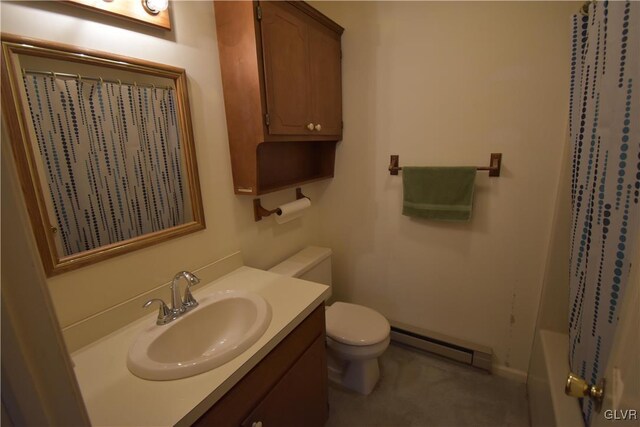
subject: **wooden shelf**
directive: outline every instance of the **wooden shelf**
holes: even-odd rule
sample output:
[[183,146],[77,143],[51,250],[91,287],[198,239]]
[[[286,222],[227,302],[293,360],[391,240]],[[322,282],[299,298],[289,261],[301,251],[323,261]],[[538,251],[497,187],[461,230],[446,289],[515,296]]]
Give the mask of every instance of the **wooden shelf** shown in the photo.
[[342,137],[341,56],[340,40],[343,28],[304,2],[276,2],[214,1],[221,69],[235,193],[241,195],[258,195],[333,177],[336,144]]
[[332,141],[322,142],[278,142],[262,143],[257,147],[258,193],[262,194],[298,185],[303,182],[315,181],[333,177],[335,150],[336,142]]

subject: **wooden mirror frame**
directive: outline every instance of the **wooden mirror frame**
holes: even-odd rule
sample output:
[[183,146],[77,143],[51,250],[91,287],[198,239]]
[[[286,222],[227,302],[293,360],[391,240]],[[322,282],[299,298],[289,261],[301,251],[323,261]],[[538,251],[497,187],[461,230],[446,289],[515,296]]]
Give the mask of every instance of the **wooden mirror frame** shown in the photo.
[[[79,47],[6,34],[1,34],[2,58],[1,81],[4,121],[11,145],[36,242],[46,274],[52,276],[190,233],[204,229],[205,221],[200,188],[189,105],[186,74],[184,69]],[[183,144],[186,169],[185,174],[192,206],[193,221],[187,223],[67,256],[60,256],[56,247],[54,232],[46,206],[45,197],[36,165],[37,158],[30,132],[31,120],[23,105],[20,89],[22,78],[16,74],[18,55],[27,55],[103,67],[122,71],[135,72],[156,77],[171,79],[175,85],[177,108],[176,112],[180,127],[180,137]]]

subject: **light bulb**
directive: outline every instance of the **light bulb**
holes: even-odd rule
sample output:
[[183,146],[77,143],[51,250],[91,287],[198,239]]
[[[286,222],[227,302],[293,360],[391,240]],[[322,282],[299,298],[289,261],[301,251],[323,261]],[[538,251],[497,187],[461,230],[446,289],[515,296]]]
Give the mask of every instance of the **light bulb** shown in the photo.
[[168,0],[142,0],[143,6],[148,13],[155,15],[167,9],[168,7]]

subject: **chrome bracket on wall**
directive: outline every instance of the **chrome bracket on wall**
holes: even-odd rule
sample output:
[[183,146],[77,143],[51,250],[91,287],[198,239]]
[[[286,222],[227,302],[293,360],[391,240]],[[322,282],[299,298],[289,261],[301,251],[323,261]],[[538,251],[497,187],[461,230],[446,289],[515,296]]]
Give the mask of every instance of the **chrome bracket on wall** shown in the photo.
[[[259,221],[264,217],[270,216],[274,213],[280,215],[282,211],[279,207],[271,210],[266,209],[261,205],[260,198],[253,199],[254,212],[254,216],[255,222]],[[296,200],[304,198],[309,198],[303,194],[301,188],[296,188]]]

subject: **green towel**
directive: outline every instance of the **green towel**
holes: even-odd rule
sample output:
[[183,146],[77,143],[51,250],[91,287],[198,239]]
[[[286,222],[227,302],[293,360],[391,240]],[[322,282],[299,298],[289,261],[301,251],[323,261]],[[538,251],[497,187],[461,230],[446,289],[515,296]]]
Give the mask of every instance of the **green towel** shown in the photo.
[[403,167],[403,215],[445,221],[468,221],[471,217],[476,167]]

